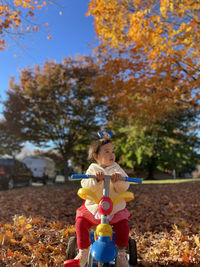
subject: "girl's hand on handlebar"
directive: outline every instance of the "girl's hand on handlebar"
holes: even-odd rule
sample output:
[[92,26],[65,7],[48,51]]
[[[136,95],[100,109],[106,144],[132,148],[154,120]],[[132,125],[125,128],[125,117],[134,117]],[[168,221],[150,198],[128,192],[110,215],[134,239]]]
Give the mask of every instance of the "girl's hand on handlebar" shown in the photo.
[[121,177],[121,174],[117,173],[113,173],[112,176],[111,181],[114,183],[118,181]]
[[96,178],[97,182],[99,182],[103,180],[104,180],[104,173],[102,172],[97,172],[96,174]]

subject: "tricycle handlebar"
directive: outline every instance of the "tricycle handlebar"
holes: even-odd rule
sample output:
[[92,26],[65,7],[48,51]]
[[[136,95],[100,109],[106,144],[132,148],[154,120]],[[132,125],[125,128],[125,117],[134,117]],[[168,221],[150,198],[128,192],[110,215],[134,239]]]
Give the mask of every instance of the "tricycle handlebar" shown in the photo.
[[[73,174],[71,177],[71,179],[85,179],[92,178],[96,178],[96,176],[95,175],[79,174]],[[138,178],[126,177],[121,177],[120,180],[123,180],[127,182],[142,183],[142,179]],[[109,179],[113,176],[109,175],[105,175],[104,178],[107,178]]]

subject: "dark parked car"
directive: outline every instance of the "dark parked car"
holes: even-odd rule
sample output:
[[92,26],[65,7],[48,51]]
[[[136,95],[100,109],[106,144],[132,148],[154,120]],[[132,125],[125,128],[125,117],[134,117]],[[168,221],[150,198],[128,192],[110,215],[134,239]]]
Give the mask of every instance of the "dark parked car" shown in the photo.
[[0,184],[3,189],[13,189],[15,186],[20,185],[32,185],[32,172],[27,168],[25,164],[15,159],[4,159],[0,158]]

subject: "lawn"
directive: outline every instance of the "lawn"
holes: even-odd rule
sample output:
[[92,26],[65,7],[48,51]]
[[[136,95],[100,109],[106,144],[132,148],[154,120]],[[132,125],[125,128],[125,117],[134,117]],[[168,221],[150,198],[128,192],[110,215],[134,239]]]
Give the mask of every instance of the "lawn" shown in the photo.
[[145,180],[144,179],[143,184],[175,184],[179,183],[194,182],[200,182],[200,179],[181,179],[177,178],[179,179],[169,179],[153,180]]

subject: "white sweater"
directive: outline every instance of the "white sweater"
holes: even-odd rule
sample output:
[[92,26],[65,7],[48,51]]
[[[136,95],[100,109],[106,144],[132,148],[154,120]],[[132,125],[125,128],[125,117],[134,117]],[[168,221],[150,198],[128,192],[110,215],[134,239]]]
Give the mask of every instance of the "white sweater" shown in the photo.
[[[106,175],[111,175],[114,173],[120,173],[122,177],[126,177],[128,176],[123,170],[117,163],[115,163],[111,166],[104,168],[95,163],[92,163],[89,167],[86,172],[86,174],[91,175],[96,175],[97,172],[102,172]],[[98,181],[94,178],[89,178],[91,179],[82,179],[81,182],[82,187],[87,188],[94,192],[99,199],[103,196],[103,185],[104,181],[96,182]],[[122,181],[121,180],[114,183],[110,180],[110,193],[109,195],[112,201],[119,193],[126,191],[129,187],[130,184],[128,182]],[[98,206],[93,200],[89,199],[87,199],[85,203],[86,208],[93,214],[95,215],[96,211],[97,213]],[[125,208],[126,207],[126,203],[124,200],[120,200],[113,208],[111,215]]]

